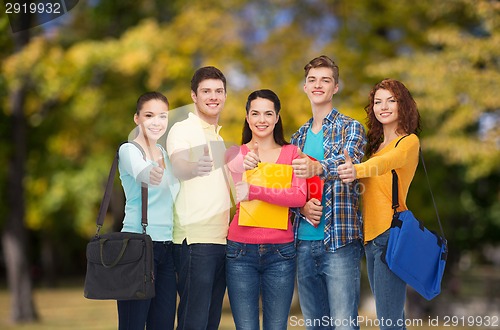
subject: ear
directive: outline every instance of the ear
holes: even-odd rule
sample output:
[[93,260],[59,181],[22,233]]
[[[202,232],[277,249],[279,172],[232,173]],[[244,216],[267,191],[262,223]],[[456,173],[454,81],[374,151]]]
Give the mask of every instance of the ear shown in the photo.
[[136,125],[139,125],[139,116],[136,114],[138,113],[134,114],[134,121]]
[[304,83],[303,88],[304,92],[307,93],[307,90],[306,83]]
[[279,121],[280,117],[279,113],[278,115],[277,113],[275,124]]
[[194,103],[197,103],[197,96],[195,92],[193,91],[191,91],[191,97]]
[[334,94],[336,94],[338,92],[339,88],[339,84],[337,83],[336,83],[333,93]]

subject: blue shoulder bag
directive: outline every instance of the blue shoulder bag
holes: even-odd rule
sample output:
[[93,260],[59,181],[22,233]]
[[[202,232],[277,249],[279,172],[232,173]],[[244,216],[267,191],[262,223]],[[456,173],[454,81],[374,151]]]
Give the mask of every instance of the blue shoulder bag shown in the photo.
[[421,150],[419,150],[422,163],[425,172],[441,233],[440,235],[433,231],[429,230],[424,226],[423,222],[417,219],[410,210],[399,212],[396,211],[399,206],[398,199],[398,176],[395,170],[392,170],[392,207],[394,211],[393,219],[391,224],[390,233],[385,256],[385,260],[389,268],[394,273],[421,295],[428,300],[432,299],[440,293],[441,289],[441,283],[444,272],[448,252],[447,241],[445,237],[430,184]]

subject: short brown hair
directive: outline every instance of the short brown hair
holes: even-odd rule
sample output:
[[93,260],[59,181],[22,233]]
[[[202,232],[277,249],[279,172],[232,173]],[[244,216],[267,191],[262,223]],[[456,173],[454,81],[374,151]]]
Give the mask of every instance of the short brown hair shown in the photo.
[[332,69],[333,77],[336,83],[340,82],[339,81],[339,68],[335,62],[332,59],[325,55],[321,55],[321,56],[315,58],[310,61],[304,68],[305,74],[306,79],[310,70],[310,69],[315,68],[324,67]]
[[224,91],[226,91],[226,79],[223,73],[218,69],[212,66],[207,66],[198,69],[194,74],[191,81],[191,89],[196,95],[197,89],[199,85],[202,81],[210,79],[219,80],[223,81]]

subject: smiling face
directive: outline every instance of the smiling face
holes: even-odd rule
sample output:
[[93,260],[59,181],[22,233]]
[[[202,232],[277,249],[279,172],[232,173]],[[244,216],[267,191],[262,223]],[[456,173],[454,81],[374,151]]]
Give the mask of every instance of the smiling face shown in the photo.
[[306,93],[311,103],[319,105],[323,104],[327,104],[331,102],[334,94],[336,94],[338,90],[338,83],[334,80],[333,76],[333,72],[331,68],[325,67],[319,67],[317,68],[311,68],[308,73],[306,79],[304,86],[304,90]]
[[279,117],[276,112],[274,107],[274,103],[268,99],[262,98],[256,98],[250,102],[250,105],[248,113],[246,117],[247,122],[253,135],[260,138],[264,138],[270,136],[272,137],[275,126],[278,121]]
[[389,125],[393,126],[397,129],[398,123],[398,103],[396,98],[392,94],[389,90],[383,89],[378,89],[375,93],[374,97],[374,101],[373,110],[376,118],[383,126]]
[[162,101],[157,99],[153,99],[144,103],[139,111],[139,113],[134,115],[134,121],[139,127],[141,131],[149,140],[155,143],[165,132],[167,128],[168,124],[168,106]]
[[217,124],[220,113],[224,106],[226,98],[226,94],[223,81],[216,79],[206,79],[199,83],[196,93],[191,90],[191,97],[196,106],[198,116],[204,121],[215,126]]

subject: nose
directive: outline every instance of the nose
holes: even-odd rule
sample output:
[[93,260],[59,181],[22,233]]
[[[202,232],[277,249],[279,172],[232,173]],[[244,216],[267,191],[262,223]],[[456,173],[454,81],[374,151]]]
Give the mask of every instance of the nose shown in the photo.
[[209,96],[210,100],[214,100],[217,99],[217,93],[216,91],[212,91]]
[[153,116],[151,119],[151,124],[154,125],[159,125],[160,121],[160,116],[156,115],[158,116]]

